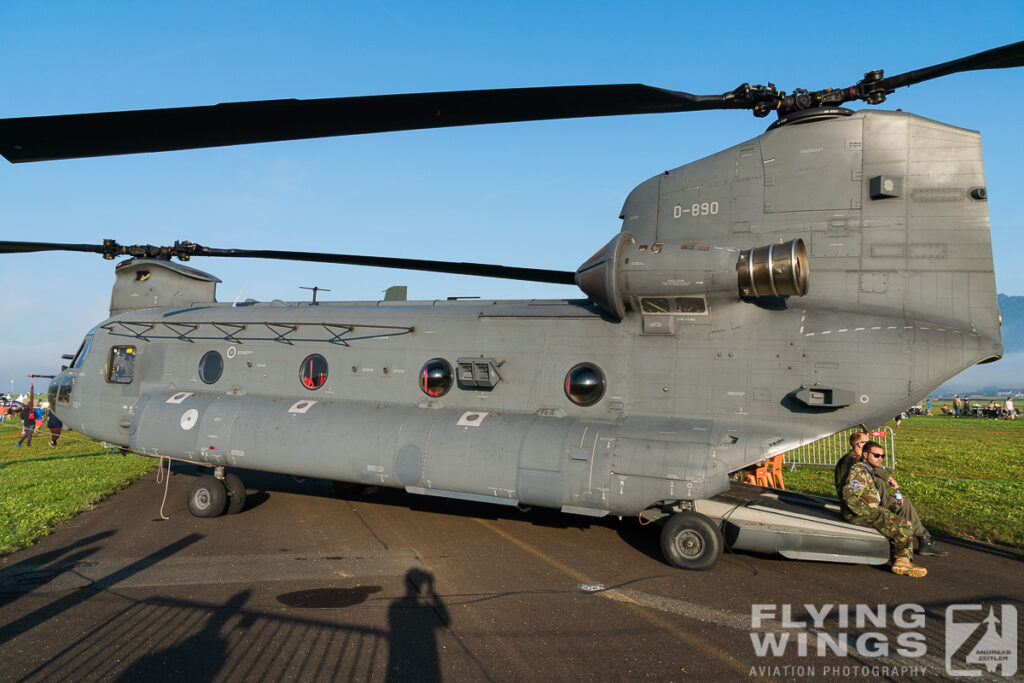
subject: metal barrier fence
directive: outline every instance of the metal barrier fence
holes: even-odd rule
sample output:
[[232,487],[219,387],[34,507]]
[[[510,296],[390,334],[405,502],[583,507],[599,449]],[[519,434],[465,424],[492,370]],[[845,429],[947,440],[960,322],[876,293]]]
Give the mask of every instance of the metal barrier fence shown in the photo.
[[[851,428],[786,452],[785,463],[791,465],[834,466],[845,453],[850,450],[849,438],[852,433],[859,432],[860,428]],[[883,465],[888,469],[893,469],[896,465],[896,454],[893,429],[887,426],[868,432],[870,439],[880,443],[885,448],[886,454]]]

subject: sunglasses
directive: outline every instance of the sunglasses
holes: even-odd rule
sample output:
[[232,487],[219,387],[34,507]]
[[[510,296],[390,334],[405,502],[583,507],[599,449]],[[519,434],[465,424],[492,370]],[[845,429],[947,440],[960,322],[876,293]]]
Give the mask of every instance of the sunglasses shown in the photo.
[[876,452],[872,451],[867,454],[873,457],[883,458],[885,454],[884,452]]

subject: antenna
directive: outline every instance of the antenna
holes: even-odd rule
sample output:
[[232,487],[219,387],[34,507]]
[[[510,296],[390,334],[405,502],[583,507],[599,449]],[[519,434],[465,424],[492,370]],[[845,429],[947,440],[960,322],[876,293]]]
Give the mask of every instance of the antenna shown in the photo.
[[329,289],[324,288],[320,288],[317,286],[310,287],[304,286],[300,286],[300,288],[310,290],[313,292],[312,301],[311,305],[317,305],[317,291],[332,291]]

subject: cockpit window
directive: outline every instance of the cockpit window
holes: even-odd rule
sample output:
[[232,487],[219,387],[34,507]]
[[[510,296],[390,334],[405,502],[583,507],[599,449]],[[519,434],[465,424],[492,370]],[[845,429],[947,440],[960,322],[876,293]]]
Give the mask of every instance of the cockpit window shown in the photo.
[[116,346],[111,349],[109,361],[107,366],[106,377],[108,382],[126,384],[131,383],[133,377],[136,349],[134,346]]
[[71,364],[71,368],[76,369],[80,368],[83,365],[92,343],[93,336],[91,335],[86,336],[74,357]]

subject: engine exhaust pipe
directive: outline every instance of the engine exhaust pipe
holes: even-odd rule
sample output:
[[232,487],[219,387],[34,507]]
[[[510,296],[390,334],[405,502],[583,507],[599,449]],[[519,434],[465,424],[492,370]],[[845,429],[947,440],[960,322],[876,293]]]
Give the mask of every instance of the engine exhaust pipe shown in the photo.
[[755,248],[742,252],[737,263],[737,278],[739,294],[743,299],[767,296],[783,297],[795,295],[802,296],[807,294],[809,286],[809,269],[806,249],[802,239],[798,238],[785,243],[776,244]]

